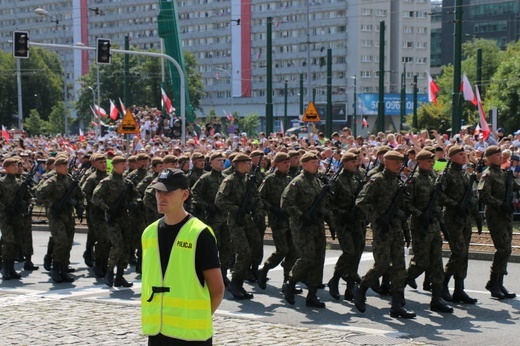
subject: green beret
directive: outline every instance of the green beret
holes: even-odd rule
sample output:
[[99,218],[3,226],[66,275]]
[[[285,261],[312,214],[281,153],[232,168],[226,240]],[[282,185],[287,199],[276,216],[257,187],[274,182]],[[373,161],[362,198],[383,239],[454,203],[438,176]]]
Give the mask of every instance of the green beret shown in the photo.
[[389,146],[385,145],[381,145],[378,149],[376,153],[376,155],[381,155],[385,154],[392,149]]
[[103,155],[99,153],[94,153],[96,154],[92,154],[90,160],[91,162],[95,162],[99,160],[106,160],[106,157]]
[[400,161],[404,160],[404,155],[394,150],[390,150],[384,154],[384,159],[387,160],[400,160]]
[[151,161],[152,166],[154,166],[154,167],[159,164],[162,164],[163,163],[163,159],[160,157],[153,157]]
[[451,147],[450,148],[448,152],[449,157],[450,157],[460,152],[463,152],[464,150],[464,148],[460,146],[456,145]]
[[136,162],[137,157],[136,155],[132,155],[128,157],[128,162]]
[[347,151],[341,158],[341,162],[346,162],[354,160],[357,160],[358,156],[353,152],[351,152]]
[[281,162],[286,161],[290,159],[290,156],[286,153],[280,152],[276,154],[274,158],[274,162],[275,164]]
[[19,163],[20,161],[19,159],[11,157],[12,158],[5,159],[3,163],[3,167],[6,168],[12,165],[15,165]]
[[307,152],[302,156],[301,161],[303,163],[313,160],[319,160],[318,156],[313,152]]
[[255,151],[251,152],[250,157],[252,158],[258,156],[264,155],[264,152],[260,150],[253,150]]
[[47,159],[45,163],[47,166],[50,165],[51,165],[55,163],[55,159],[56,158],[51,157],[47,158]]
[[64,164],[68,164],[68,158],[64,156],[57,156],[57,158],[55,160],[55,166],[64,165]]
[[429,152],[435,153],[435,148],[432,146],[426,146],[422,149],[424,150],[431,151]]
[[173,155],[166,155],[163,159],[163,164],[176,163],[178,162],[178,160],[177,156]]
[[361,152],[362,151],[358,148],[350,148],[346,151],[348,152],[356,154],[354,155],[359,155]]
[[212,154],[211,153],[210,160],[210,161],[214,161],[212,160],[219,158],[223,158],[223,154],[220,152],[216,152]]
[[116,156],[112,158],[112,164],[117,164],[122,162],[126,162],[126,159],[122,156]]
[[194,161],[200,159],[204,159],[204,154],[203,154],[199,152],[194,152],[191,157],[191,160]]
[[416,160],[427,160],[434,159],[435,157],[435,156],[432,152],[422,149],[416,156]]
[[141,161],[148,160],[150,158],[148,154],[142,153],[140,154],[138,154],[136,158],[136,161]]
[[291,158],[297,156],[299,156],[299,152],[295,150],[290,150],[288,153],[289,157]]
[[237,152],[231,152],[233,153],[229,154],[228,158],[232,163],[234,159],[239,153]]
[[251,158],[245,154],[238,153],[235,157],[234,157],[232,162],[235,163],[242,162],[246,162],[251,161]]
[[184,155],[183,155],[179,157],[178,158],[178,162],[180,165],[186,162],[187,161],[191,160],[190,159],[188,156]]
[[485,150],[484,154],[486,157],[489,156],[502,152],[500,148],[500,147],[493,145],[491,146],[490,146]]

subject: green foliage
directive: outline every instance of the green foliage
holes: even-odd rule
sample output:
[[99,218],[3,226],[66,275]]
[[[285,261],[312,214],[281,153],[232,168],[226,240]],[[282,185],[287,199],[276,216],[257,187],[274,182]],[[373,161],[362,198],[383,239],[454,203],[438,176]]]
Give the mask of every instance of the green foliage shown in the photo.
[[49,120],[44,126],[46,131],[51,135],[62,134],[64,133],[65,119],[64,120],[65,113],[65,109],[63,101],[59,101],[52,109],[51,113],[49,116]]
[[[422,104],[417,113],[417,118],[418,128],[412,130],[417,131],[422,129],[437,130],[441,133],[445,132],[451,122],[451,116],[449,112],[450,104],[446,102],[439,98],[436,106],[434,103],[428,103]],[[409,125],[413,123],[413,114],[407,116],[406,121]]]
[[252,113],[247,115],[243,117],[239,117],[237,113],[234,113],[235,125],[238,126],[241,132],[246,132],[249,138],[258,137],[258,129],[260,125],[260,119],[258,113]]
[[30,136],[38,135],[41,133],[41,129],[45,121],[41,119],[40,115],[36,109],[31,109],[29,112],[29,117],[25,119],[24,124],[23,122],[24,129],[28,134]]

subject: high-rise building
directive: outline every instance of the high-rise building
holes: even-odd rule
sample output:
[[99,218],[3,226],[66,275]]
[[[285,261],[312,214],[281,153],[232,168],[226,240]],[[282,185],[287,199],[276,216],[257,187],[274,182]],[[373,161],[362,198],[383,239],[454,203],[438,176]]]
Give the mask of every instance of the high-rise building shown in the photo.
[[[287,80],[288,115],[296,120],[300,114],[300,76],[303,76],[303,98],[305,106],[312,97],[318,104],[326,101],[327,78],[326,73],[327,49],[332,50],[332,103],[345,106],[335,116],[336,126],[344,126],[348,116],[353,113],[354,82],[358,93],[377,93],[379,89],[379,30],[382,20],[385,24],[385,93],[399,93],[401,86],[401,75],[406,68],[406,90],[411,94],[413,76],[418,73],[420,93],[426,90],[425,72],[430,67],[430,0],[379,1],[375,0],[294,0],[290,1],[246,0],[185,0],[177,2],[183,47],[196,55],[204,81],[205,93],[202,105],[206,114],[213,107],[221,117],[224,109],[228,112],[236,111],[243,115],[254,112],[263,117],[265,113],[266,93],[267,25],[268,17],[272,18],[273,107],[275,119],[280,120],[284,114],[285,86]],[[79,42],[94,48],[97,37],[111,38],[112,43],[123,47],[125,36],[129,36],[131,46],[140,49],[161,49],[157,19],[160,2],[147,0],[67,0],[0,0],[0,48],[7,52],[12,48],[7,41],[13,29],[30,31],[31,41],[72,44]],[[93,54],[77,51],[60,53],[68,55],[65,65],[68,79],[74,83],[95,61]],[[53,17],[36,15],[35,8],[43,8]],[[59,18],[59,26],[51,20]]]

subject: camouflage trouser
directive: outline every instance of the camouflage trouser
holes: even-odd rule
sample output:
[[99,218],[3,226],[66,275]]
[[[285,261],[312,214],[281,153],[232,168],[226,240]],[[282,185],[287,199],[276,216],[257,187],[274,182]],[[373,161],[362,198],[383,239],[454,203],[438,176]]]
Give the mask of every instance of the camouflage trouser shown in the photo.
[[141,237],[143,232],[147,225],[146,222],[146,217],[144,207],[145,206],[141,203],[138,208],[128,212],[129,216],[130,226],[131,230],[128,234],[128,238],[129,245],[128,254],[133,253],[133,251],[137,249],[137,255],[140,259],[142,256]]
[[352,220],[350,224],[338,225],[336,229],[338,241],[342,252],[334,268],[336,273],[352,276],[357,275],[359,265],[365,246],[366,230],[364,220]]
[[2,217],[0,220],[0,228],[2,232],[2,259],[5,261],[14,261],[16,257],[18,249],[17,238],[17,233],[22,227],[22,217],[23,216],[19,215],[12,218],[9,223]]
[[401,227],[394,227],[385,233],[376,229],[373,233],[373,250],[374,262],[373,266],[365,275],[362,280],[365,285],[371,287],[377,283],[379,278],[390,268],[390,272],[392,284],[392,292],[399,293],[404,292],[405,279],[406,271],[405,267],[404,242],[403,233]]
[[414,256],[411,258],[408,270],[408,276],[412,278],[416,278],[426,270],[430,275],[432,286],[435,288],[442,288],[443,284],[444,276],[442,258],[442,239],[437,223],[435,232],[431,230],[427,231],[421,230],[419,226],[412,225],[412,245]]
[[236,216],[232,213],[228,213],[227,222],[230,233],[231,242],[233,247],[235,258],[235,262],[232,271],[232,279],[235,281],[240,281],[244,280],[251,265],[257,265],[261,264],[253,261],[259,257],[258,253],[262,250],[263,244],[259,234],[255,229],[253,221],[250,217],[244,217],[244,225],[236,225]]
[[124,216],[119,216],[112,222],[107,224],[106,229],[108,237],[111,245],[108,264],[111,266],[116,266],[126,268],[128,264],[131,244],[130,242],[132,229],[131,231],[130,226],[125,212]]
[[449,213],[445,213],[444,220],[444,224],[448,230],[449,238],[449,244],[451,253],[448,261],[445,267],[445,275],[453,276],[456,278],[465,279],[467,275],[468,263],[468,254],[471,237],[471,226],[466,222],[462,225],[456,222],[456,215]]
[[16,240],[18,244],[21,249],[22,255],[25,257],[34,255],[33,249],[32,228],[32,215],[29,214],[22,217],[22,225],[18,232],[16,232]]
[[55,263],[67,266],[69,265],[70,253],[73,243],[75,227],[75,220],[72,211],[64,211],[57,215],[50,213],[48,213],[49,228],[51,233],[54,244],[52,258]]
[[512,250],[512,221],[510,215],[509,217],[501,213],[492,212],[486,211],[485,216],[489,231],[492,238],[495,249],[496,249],[491,267],[491,272],[498,274],[507,274],[507,266]]
[[297,254],[287,218],[281,221],[274,219],[270,216],[270,223],[272,231],[272,235],[275,246],[275,250],[268,259],[265,260],[263,268],[270,269],[274,268],[281,263],[284,270],[284,278],[288,277],[290,271],[296,262]]
[[231,242],[230,232],[227,226],[227,220],[220,218],[214,218],[208,220],[207,224],[213,229],[217,243],[217,246],[222,267],[228,269],[232,267],[234,262],[233,249]]
[[110,241],[108,237],[107,230],[107,225],[105,221],[105,216],[103,210],[96,208],[89,208],[89,217],[91,220],[91,225],[93,232],[93,237],[96,241],[94,245],[95,247],[95,259],[98,260],[106,259],[109,257],[110,247]]
[[324,262],[325,260],[326,242],[324,224],[323,220],[319,221],[315,224],[309,226],[302,230],[299,229],[300,222],[292,217],[290,220],[291,233],[297,253],[297,259],[289,274],[291,281],[306,281],[308,287],[317,288],[322,284]]
[[[87,223],[87,245],[86,243],[87,248],[91,248],[95,246],[97,240],[96,237],[96,230],[93,222],[97,221],[92,216],[91,210],[94,208],[90,206],[88,206],[85,210],[86,219]],[[104,214],[103,213],[103,217],[101,220],[105,219],[104,218]]]

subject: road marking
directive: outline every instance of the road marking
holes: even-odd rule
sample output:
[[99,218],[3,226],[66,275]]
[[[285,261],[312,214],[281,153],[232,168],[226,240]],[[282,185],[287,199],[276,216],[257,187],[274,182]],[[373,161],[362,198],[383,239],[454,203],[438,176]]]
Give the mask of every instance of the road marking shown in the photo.
[[[366,261],[374,261],[372,252],[364,252],[361,257],[361,262]],[[330,265],[334,265],[336,264],[339,257],[326,257],[325,260],[324,264],[325,266]],[[279,265],[273,269],[269,270],[272,271],[279,271],[284,269]]]
[[226,310],[222,310],[218,309],[215,313],[221,315],[231,317],[235,317],[251,319],[261,319],[266,317],[266,316],[248,313],[235,312],[231,312]]
[[341,330],[360,333],[375,335],[379,335],[387,337],[396,338],[405,338],[409,336],[409,334],[395,331],[391,331],[378,329],[359,327],[346,326],[342,325],[327,324],[323,325],[320,325],[320,328],[324,328],[336,330]]

